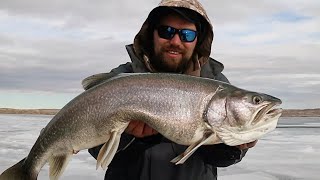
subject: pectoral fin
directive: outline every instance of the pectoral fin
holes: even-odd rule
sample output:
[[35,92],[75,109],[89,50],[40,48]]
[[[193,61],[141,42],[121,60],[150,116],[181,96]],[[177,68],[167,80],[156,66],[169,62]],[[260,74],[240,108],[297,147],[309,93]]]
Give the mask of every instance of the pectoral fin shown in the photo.
[[112,131],[110,135],[110,137],[108,141],[103,145],[99,152],[97,159],[96,170],[100,165],[104,170],[107,166],[111,161],[113,157],[114,156],[120,141],[120,139],[121,133],[120,133],[117,131]]
[[255,140],[255,139],[250,140],[248,141],[251,137],[249,139],[248,134],[253,137],[257,137],[252,133],[249,132],[245,134],[238,133],[240,134],[232,133],[224,128],[220,128],[220,131],[218,135],[220,139],[221,139],[223,143],[230,146],[234,146],[251,142]]
[[179,164],[183,164],[197,149],[202,145],[210,141],[215,137],[215,133],[214,132],[210,132],[199,141],[190,145],[183,153],[171,160],[172,163]]

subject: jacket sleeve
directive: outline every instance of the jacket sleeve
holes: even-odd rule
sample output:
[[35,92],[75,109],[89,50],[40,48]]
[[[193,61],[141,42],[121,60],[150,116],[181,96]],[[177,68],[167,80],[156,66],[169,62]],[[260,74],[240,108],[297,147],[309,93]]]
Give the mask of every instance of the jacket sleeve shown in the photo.
[[230,146],[223,144],[219,144],[215,145],[211,145],[203,146],[199,148],[199,152],[204,160],[207,164],[210,164],[216,167],[226,167],[234,164],[240,162],[245,155],[247,151],[247,149],[245,150],[241,150],[235,147]]

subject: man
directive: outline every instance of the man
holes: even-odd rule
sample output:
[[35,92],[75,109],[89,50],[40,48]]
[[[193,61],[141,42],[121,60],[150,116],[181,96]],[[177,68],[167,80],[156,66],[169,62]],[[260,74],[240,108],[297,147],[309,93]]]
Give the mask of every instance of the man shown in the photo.
[[[227,78],[220,72],[223,70],[223,65],[209,57],[213,38],[213,28],[201,4],[195,0],[163,0],[159,5],[151,11],[147,19],[143,24],[141,29],[134,39],[133,45],[126,46],[128,52],[132,62],[121,65],[110,72],[94,76],[96,81],[90,84],[83,84],[84,88],[88,89],[98,84],[104,80],[114,76],[120,73],[163,72],[170,73],[178,73],[215,79],[228,82]],[[207,180],[217,179],[217,167],[223,167],[231,165],[240,161],[245,154],[248,148],[253,147],[256,142],[233,147],[227,146],[223,144],[215,145],[201,146],[183,165],[175,165],[169,161],[186,150],[186,146],[176,144],[166,139],[150,127],[139,120],[132,120],[125,132],[122,136],[118,151],[108,168],[105,177],[106,180],[172,180]],[[90,153],[96,158],[101,146],[89,149]]]

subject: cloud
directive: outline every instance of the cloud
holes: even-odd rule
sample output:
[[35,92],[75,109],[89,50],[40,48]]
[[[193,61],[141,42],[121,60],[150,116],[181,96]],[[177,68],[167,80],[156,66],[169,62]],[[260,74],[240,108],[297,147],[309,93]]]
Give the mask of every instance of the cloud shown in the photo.
[[[145,0],[133,1],[129,0],[115,1],[106,1],[102,0],[92,1],[74,0],[66,1],[58,0],[49,2],[40,0],[21,1],[17,0],[1,0],[0,9],[0,90],[2,94],[9,93],[48,94],[46,93],[57,94],[62,98],[82,92],[81,80],[92,74],[109,71],[120,64],[130,60],[123,45],[131,43],[151,9],[158,4],[161,0]],[[320,92],[319,79],[318,54],[320,47],[320,17],[320,1],[316,0],[301,1],[297,0],[282,0],[256,1],[252,0],[236,1],[227,0],[221,1],[201,0],[214,26],[215,36],[212,51],[212,56],[225,64],[225,73],[232,83],[241,87],[281,96],[286,102],[286,107],[320,107],[316,100]],[[307,103],[301,100],[307,98]],[[61,107],[64,101],[59,101]]]
[[[68,92],[76,87],[81,88],[80,85],[81,79],[93,73],[109,71],[113,67],[128,60],[123,44],[118,42],[110,43],[110,40],[66,40],[62,39],[58,40],[54,39],[42,40],[35,40],[29,39],[21,40],[9,39],[8,42],[13,42],[17,41],[20,43],[11,43],[11,45],[0,45],[0,55],[1,59],[0,66],[2,70],[0,73],[0,84],[2,84],[2,89],[13,90],[17,89],[32,90],[36,90],[64,92]],[[124,55],[120,56],[113,52],[118,51],[118,53]],[[57,83],[65,88],[63,89],[56,85]]]

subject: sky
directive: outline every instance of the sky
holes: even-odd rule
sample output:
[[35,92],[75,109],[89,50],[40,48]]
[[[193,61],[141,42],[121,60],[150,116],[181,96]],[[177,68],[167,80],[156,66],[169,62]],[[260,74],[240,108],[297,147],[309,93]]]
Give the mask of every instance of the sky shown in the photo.
[[[134,37],[149,13],[161,0],[120,0],[116,1],[98,0],[93,1],[85,0],[57,0],[53,1],[33,0],[24,1],[16,0],[1,0],[0,5],[0,108],[61,108],[68,102],[82,92],[81,80],[90,75],[103,72],[107,72],[121,64],[130,61],[124,46],[133,42]],[[233,85],[249,90],[267,93],[283,100],[282,108],[320,108],[320,67],[319,63],[320,41],[320,0],[250,0],[234,1],[228,0],[222,1],[200,0],[206,10],[213,25],[215,35],[212,47],[211,57],[221,62],[225,65],[224,73]]]

